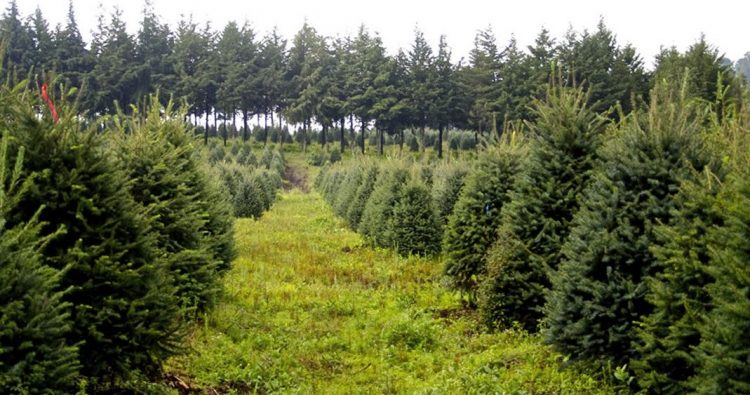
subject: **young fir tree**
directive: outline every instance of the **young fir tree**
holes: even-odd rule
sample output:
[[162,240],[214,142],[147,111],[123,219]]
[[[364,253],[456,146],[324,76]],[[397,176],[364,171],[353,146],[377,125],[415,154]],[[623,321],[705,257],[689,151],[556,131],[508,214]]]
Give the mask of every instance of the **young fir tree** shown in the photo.
[[243,176],[236,187],[237,190],[232,199],[235,216],[242,218],[260,218],[264,211],[267,197],[266,193],[261,185],[259,185],[260,180],[252,176]]
[[132,199],[127,175],[117,167],[106,150],[102,134],[92,130],[82,130],[76,115],[66,107],[57,109],[62,113],[58,123],[47,117],[40,118],[37,109],[48,111],[45,105],[32,99],[39,96],[30,92],[7,92],[7,88],[0,88],[7,104],[0,107],[0,129],[9,130],[10,150],[17,153],[21,146],[27,150],[23,177],[34,177],[34,182],[7,219],[7,227],[12,228],[33,219],[41,205],[46,205],[38,219],[45,224],[39,228],[41,238],[54,234],[61,225],[65,227],[65,233],[57,236],[44,245],[42,263],[56,269],[64,269],[58,289],[67,291],[62,299],[70,304],[72,328],[67,337],[68,345],[80,344],[81,373],[89,377],[93,383],[116,383],[134,372],[156,369],[162,360],[173,353],[179,338],[174,336],[178,326],[179,310],[174,308],[177,302],[170,279],[159,259],[146,211]]
[[501,209],[502,225],[498,231],[498,239],[487,255],[487,274],[480,285],[479,305],[487,325],[520,323],[528,330],[535,330],[542,314],[546,291],[550,286],[548,273],[558,267],[561,246],[568,234],[570,221],[577,210],[579,195],[588,182],[591,170],[595,167],[602,133],[606,127],[605,119],[592,111],[587,107],[588,95],[581,90],[550,86],[546,100],[536,102],[534,106],[535,122],[531,124],[531,142],[528,156],[524,158],[520,174],[509,194],[509,202]]
[[458,199],[466,177],[469,171],[467,164],[462,161],[442,165],[435,171],[434,180],[431,193],[433,203],[435,207],[438,223],[441,229],[441,233],[447,222],[448,217],[452,212],[455,205]]
[[663,270],[648,281],[649,293],[646,300],[653,305],[653,311],[641,321],[638,332],[639,338],[636,346],[637,356],[631,363],[640,387],[645,391],[676,394],[691,392],[688,380],[694,376],[699,365],[694,349],[700,342],[699,327],[704,324],[710,301],[706,285],[714,281],[708,270],[711,242],[707,234],[712,227],[721,225],[724,220],[715,203],[716,195],[720,182],[716,174],[708,172],[703,176],[697,176],[695,182],[685,182],[675,198],[677,204],[676,217],[669,226],[660,226],[656,230],[660,243],[651,249]]
[[402,163],[393,163],[385,164],[376,182],[372,193],[365,206],[359,226],[359,231],[372,245],[380,247],[394,247],[394,236],[389,223],[393,217],[394,209],[402,189],[410,178],[408,170]]
[[335,213],[340,217],[344,217],[346,214],[353,201],[354,196],[361,184],[365,175],[365,169],[363,165],[357,164],[349,166],[347,174],[343,180],[341,187],[332,205]]
[[405,256],[412,255],[430,255],[437,254],[440,250],[440,230],[428,187],[421,182],[412,181],[403,187],[396,202],[389,225],[395,246],[398,253]]
[[376,163],[369,163],[364,170],[363,179],[361,183],[353,195],[352,200],[348,208],[345,216],[348,224],[351,229],[358,229],[362,214],[372,192],[374,188],[377,179],[380,173],[380,166]]
[[448,221],[443,242],[443,250],[447,255],[446,272],[453,280],[458,288],[473,295],[478,276],[484,273],[484,254],[496,239],[496,230],[501,223],[500,211],[509,199],[509,194],[520,168],[521,159],[526,155],[526,149],[520,137],[515,133],[509,133],[510,137],[488,148],[480,154],[475,166],[468,175],[460,196]]
[[548,300],[545,338],[561,352],[583,358],[625,363],[635,355],[633,343],[637,338],[636,323],[653,310],[646,298],[646,279],[659,271],[659,265],[651,250],[658,242],[654,228],[660,224],[669,224],[674,220],[675,196],[681,182],[690,176],[695,169],[701,171],[706,163],[706,154],[699,138],[702,113],[699,106],[687,102],[684,95],[675,97],[664,93],[670,90],[661,86],[652,91],[652,101],[648,114],[630,116],[616,134],[611,135],[600,153],[603,163],[594,173],[581,203],[581,208],[574,217],[569,237],[562,248],[563,258],[559,269],[552,277],[553,286]]
[[714,248],[715,241],[711,239],[711,229],[724,226],[726,221],[725,211],[717,201],[717,196],[725,185],[734,185],[725,181],[728,173],[745,171],[750,160],[746,110],[736,111],[736,106],[727,106],[723,112],[712,115],[712,129],[705,142],[715,154],[716,165],[702,174],[696,175],[694,181],[684,182],[677,197],[677,218],[671,225],[658,227],[657,234],[664,242],[652,250],[664,269],[649,282],[648,300],[654,307],[653,312],[642,320],[637,347],[638,356],[632,363],[640,387],[647,391],[665,393],[685,393],[695,390],[692,380],[701,362],[696,351],[701,339],[700,328],[705,326],[712,305],[707,286],[715,281],[711,271],[711,252]]
[[699,327],[700,343],[697,348],[698,370],[691,383],[698,393],[709,394],[723,393],[741,394],[750,392],[750,340],[747,336],[750,326],[750,250],[747,241],[750,236],[750,184],[745,171],[734,174],[718,196],[717,207],[725,218],[725,225],[710,229],[709,236],[711,244],[709,272],[715,281],[707,287],[710,298],[711,311]]
[[[173,111],[171,103],[165,108],[166,118],[160,113],[162,108],[155,95],[146,114],[136,114],[131,118],[118,119],[116,123],[122,127],[120,141],[115,152],[128,177],[132,182],[132,194],[135,200],[148,210],[152,218],[150,223],[157,240],[156,244],[177,288],[177,293],[182,307],[203,309],[214,300],[220,288],[219,267],[227,265],[210,248],[210,236],[206,231],[208,221],[205,204],[201,199],[208,177],[195,154],[194,140],[187,132],[182,115]],[[227,205],[227,201],[213,201],[213,205]]]
[[67,344],[66,339],[71,326],[67,304],[62,301],[63,293],[57,290],[61,272],[43,265],[40,250],[48,239],[40,238],[38,234],[41,224],[37,222],[37,214],[29,222],[19,224],[12,228],[6,227],[5,217],[13,211],[18,201],[32,184],[32,179],[20,180],[24,153],[21,147],[14,163],[8,161],[8,136],[0,139],[0,329],[0,389],[7,393],[31,393],[64,394],[73,392],[79,366],[76,347]]

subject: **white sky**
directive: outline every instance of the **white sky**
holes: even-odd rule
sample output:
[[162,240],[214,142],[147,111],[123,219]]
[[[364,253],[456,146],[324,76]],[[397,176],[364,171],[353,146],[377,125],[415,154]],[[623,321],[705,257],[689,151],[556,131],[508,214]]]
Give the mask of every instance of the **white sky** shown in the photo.
[[[543,25],[555,37],[562,37],[570,25],[579,31],[585,29],[594,30],[600,17],[617,36],[619,44],[631,43],[636,46],[650,69],[660,46],[676,46],[682,50],[697,40],[701,32],[730,59],[735,60],[750,51],[750,1],[640,0],[601,1],[589,0],[520,0],[508,1],[450,0],[415,0],[252,0],[153,0],[155,12],[174,28],[182,15],[193,15],[194,20],[201,23],[211,21],[215,29],[220,30],[228,20],[249,21],[260,36],[276,25],[282,34],[290,40],[306,18],[320,33],[328,36],[354,34],[361,23],[380,34],[389,52],[394,53],[399,48],[409,48],[415,26],[419,26],[434,47],[441,34],[446,34],[455,60],[467,55],[473,44],[473,38],[477,29],[492,25],[501,47],[514,33],[521,46],[531,44]],[[108,13],[115,4],[122,9],[130,32],[137,31],[144,2],[140,0],[119,1],[91,0],[73,0],[79,27],[87,43],[95,26],[100,2]],[[31,14],[38,4],[51,27],[65,20],[67,9],[67,0],[17,0],[23,15]]]

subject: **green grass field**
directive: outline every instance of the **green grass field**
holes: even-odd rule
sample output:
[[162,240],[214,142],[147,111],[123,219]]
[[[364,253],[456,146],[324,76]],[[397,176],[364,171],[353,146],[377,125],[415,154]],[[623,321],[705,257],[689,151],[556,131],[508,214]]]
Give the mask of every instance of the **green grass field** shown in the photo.
[[[307,193],[294,189],[282,194],[271,210],[259,220],[240,219],[235,226],[239,257],[225,279],[226,297],[191,334],[188,354],[170,361],[166,371],[191,387],[210,393],[467,393],[551,394],[611,393],[612,389],[591,376],[572,369],[561,370],[562,357],[543,345],[538,337],[515,331],[485,334],[472,311],[463,308],[460,298],[441,283],[441,262],[435,259],[403,258],[390,251],[365,247],[360,236],[346,228],[316,192]],[[301,158],[290,158],[290,163],[303,171]]]

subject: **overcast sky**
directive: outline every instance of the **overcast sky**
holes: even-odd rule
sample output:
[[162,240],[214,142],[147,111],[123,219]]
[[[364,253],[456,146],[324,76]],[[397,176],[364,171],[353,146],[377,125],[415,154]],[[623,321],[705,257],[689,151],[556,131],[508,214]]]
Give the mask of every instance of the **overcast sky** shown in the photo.
[[[554,37],[562,37],[570,25],[577,30],[594,30],[601,16],[621,44],[630,43],[636,46],[650,68],[661,46],[676,46],[683,51],[703,33],[730,59],[736,60],[750,50],[748,22],[750,18],[750,1],[636,0],[607,1],[603,0],[521,0],[507,1],[451,0],[416,1],[404,0],[265,0],[261,1],[237,0],[153,0],[155,10],[165,22],[175,27],[182,15],[192,15],[195,21],[203,22],[210,21],[219,31],[228,20],[247,21],[262,34],[275,26],[290,39],[306,19],[321,33],[328,36],[354,34],[362,22],[371,30],[379,33],[390,53],[410,46],[416,25],[435,46],[440,34],[446,34],[453,51],[454,62],[466,55],[471,48],[476,30],[492,25],[500,46],[514,34],[521,46],[530,45],[542,27],[546,27]],[[101,4],[107,13],[116,5],[122,10],[131,33],[137,31],[144,0],[119,1],[73,0],[79,27],[85,39],[89,41]],[[39,5],[51,26],[65,21],[67,0],[18,0],[23,15],[28,15]]]

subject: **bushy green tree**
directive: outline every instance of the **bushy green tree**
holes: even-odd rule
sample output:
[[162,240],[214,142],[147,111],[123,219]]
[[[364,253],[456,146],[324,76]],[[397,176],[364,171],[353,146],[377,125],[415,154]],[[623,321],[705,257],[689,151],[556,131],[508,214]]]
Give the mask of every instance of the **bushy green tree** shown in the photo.
[[409,179],[409,170],[399,162],[384,164],[371,194],[364,208],[358,230],[371,245],[382,247],[392,247],[394,239],[389,224],[393,217],[393,211],[402,189]]
[[31,177],[21,181],[21,174],[24,150],[20,149],[14,163],[7,160],[8,136],[0,140],[0,387],[4,393],[34,393],[63,394],[72,392],[78,372],[77,348],[66,342],[71,326],[70,317],[67,310],[70,306],[63,302],[63,293],[59,291],[60,271],[42,264],[41,250],[50,238],[40,238],[38,234],[42,224],[37,222],[38,215],[34,215],[29,222],[19,224],[12,228],[7,228],[5,219],[32,184]]
[[707,156],[699,135],[699,126],[703,120],[701,107],[687,100],[684,96],[673,96],[666,87],[658,87],[652,93],[652,100],[649,113],[631,116],[617,133],[607,136],[609,140],[601,151],[603,164],[594,174],[581,202],[581,208],[574,217],[569,237],[562,248],[563,258],[559,269],[552,277],[553,287],[548,301],[545,337],[559,351],[581,358],[625,363],[635,355],[633,343],[637,338],[636,323],[652,311],[652,306],[645,298],[647,291],[646,279],[660,271],[660,267],[651,250],[659,241],[655,234],[657,224],[670,224],[674,221],[675,196],[681,182],[706,166]]
[[349,206],[345,215],[346,221],[351,229],[358,229],[359,224],[366,205],[374,188],[377,179],[380,173],[380,166],[375,163],[370,163],[365,167],[362,181],[352,197],[352,201]]
[[432,255],[440,252],[440,230],[428,187],[419,181],[411,181],[402,188],[395,204],[389,225],[396,250],[402,255]]
[[[184,118],[171,108],[171,102],[165,109],[167,117],[160,115],[161,106],[154,95],[147,113],[135,115],[131,118],[121,119],[116,123],[124,126],[115,152],[128,177],[132,182],[132,194],[136,201],[146,208],[151,216],[151,229],[156,235],[156,244],[177,288],[177,294],[183,307],[203,309],[214,300],[220,288],[220,267],[227,267],[230,262],[223,262],[210,248],[212,235],[208,234],[206,204],[202,201],[209,176],[201,166],[193,145],[194,141],[186,131],[187,126],[180,120]],[[228,201],[212,201],[212,205],[227,206]]]
[[342,183],[337,195],[332,205],[335,213],[339,216],[344,217],[352,203],[355,195],[361,184],[365,175],[364,166],[357,164],[353,164],[348,167],[346,175],[342,181]]
[[693,387],[700,393],[711,394],[720,393],[741,394],[750,392],[750,341],[746,335],[750,329],[750,250],[747,241],[750,236],[750,184],[744,171],[733,175],[719,196],[717,202],[717,209],[721,211],[725,219],[725,225],[708,230],[711,242],[709,274],[715,279],[707,288],[712,309],[699,327],[700,343],[697,348],[698,370],[692,382]]
[[435,209],[439,225],[441,229],[446,226],[447,219],[452,212],[464,184],[465,178],[469,171],[467,164],[461,161],[441,165],[434,171],[434,182],[432,188],[432,199]]
[[520,168],[520,160],[525,154],[526,150],[520,137],[514,133],[508,133],[508,137],[495,145],[489,147],[481,153],[474,167],[470,172],[452,213],[449,217],[443,241],[443,250],[447,254],[446,272],[453,280],[457,288],[472,293],[477,282],[477,277],[484,272],[484,255],[495,240],[497,227],[501,224],[500,210],[509,200],[508,193],[512,187]]
[[9,130],[10,152],[17,153],[24,146],[27,152],[23,177],[34,177],[33,185],[6,219],[9,229],[33,219],[41,205],[46,205],[38,219],[45,224],[39,228],[40,237],[48,237],[64,225],[66,232],[49,241],[41,250],[44,264],[58,270],[65,269],[60,279],[59,290],[71,290],[62,297],[70,306],[72,327],[68,337],[68,344],[80,344],[81,373],[100,383],[114,383],[138,370],[145,371],[157,368],[162,360],[173,353],[176,346],[179,310],[173,307],[178,303],[169,277],[160,261],[145,209],[133,200],[127,175],[117,167],[106,150],[103,135],[93,130],[83,130],[75,114],[69,108],[58,108],[62,114],[59,122],[55,123],[47,117],[40,118],[36,108],[46,108],[31,98],[39,97],[29,92],[9,92],[3,86],[1,94],[7,104],[0,107],[0,129]]
[[261,185],[259,185],[260,179],[252,176],[244,176],[239,182],[236,188],[236,192],[232,199],[235,216],[242,218],[259,218],[265,209],[267,197],[267,194]]
[[588,182],[591,170],[596,166],[597,153],[606,121],[587,107],[588,95],[581,90],[574,90],[561,87],[549,87],[546,100],[536,102],[534,108],[535,123],[531,123],[531,142],[528,156],[523,160],[520,173],[509,195],[509,201],[502,209],[502,225],[498,231],[499,237],[487,256],[487,274],[482,281],[479,303],[485,322],[490,325],[520,323],[528,330],[535,330],[542,313],[546,291],[550,286],[548,272],[556,270],[560,259],[560,248],[568,234],[570,221],[578,208],[579,195]]

